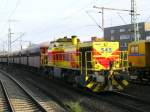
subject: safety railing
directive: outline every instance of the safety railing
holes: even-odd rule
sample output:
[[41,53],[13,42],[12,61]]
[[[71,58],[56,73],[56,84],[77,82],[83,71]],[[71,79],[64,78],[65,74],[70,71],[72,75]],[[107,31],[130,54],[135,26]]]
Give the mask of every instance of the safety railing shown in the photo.
[[[108,68],[109,70],[111,65],[113,69],[120,69],[124,68],[128,69],[128,52],[126,51],[119,51],[114,54],[109,54],[109,57],[106,52],[105,56],[103,56],[100,54],[96,52],[90,51],[86,51],[85,54],[85,71],[87,75],[89,73],[87,72],[94,71],[99,71],[104,69],[100,64],[96,64],[98,63],[98,60],[95,60],[97,59],[95,58],[100,59],[102,60],[100,61],[107,61],[106,64],[108,66],[107,70]],[[106,62],[102,62],[104,63]],[[106,59],[108,60],[105,60]]]
[[120,61],[120,67],[124,67],[124,68],[128,69],[129,66],[128,61],[128,52],[126,51],[119,51],[120,53],[120,59],[119,57]]

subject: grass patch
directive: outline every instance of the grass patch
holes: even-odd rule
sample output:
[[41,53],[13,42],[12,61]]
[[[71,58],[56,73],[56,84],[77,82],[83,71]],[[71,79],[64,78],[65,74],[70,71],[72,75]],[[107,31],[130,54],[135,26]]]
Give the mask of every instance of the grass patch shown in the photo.
[[71,112],[84,112],[83,108],[81,107],[79,102],[70,102],[66,104],[70,107]]

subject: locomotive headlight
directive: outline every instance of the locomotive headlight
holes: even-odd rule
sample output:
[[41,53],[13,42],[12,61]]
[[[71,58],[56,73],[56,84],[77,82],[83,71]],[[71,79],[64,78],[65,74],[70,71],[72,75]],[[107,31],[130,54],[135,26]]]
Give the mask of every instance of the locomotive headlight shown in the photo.
[[122,71],[125,72],[125,67],[122,67]]

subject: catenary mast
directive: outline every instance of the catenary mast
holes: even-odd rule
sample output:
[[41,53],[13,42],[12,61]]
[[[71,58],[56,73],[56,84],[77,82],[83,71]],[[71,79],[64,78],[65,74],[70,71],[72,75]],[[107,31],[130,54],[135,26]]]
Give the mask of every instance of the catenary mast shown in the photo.
[[133,35],[134,41],[139,41],[139,32],[138,23],[137,14],[138,16],[137,11],[137,5],[136,0],[131,0],[131,23],[133,27],[131,28],[134,30],[132,30],[134,33],[134,37]]

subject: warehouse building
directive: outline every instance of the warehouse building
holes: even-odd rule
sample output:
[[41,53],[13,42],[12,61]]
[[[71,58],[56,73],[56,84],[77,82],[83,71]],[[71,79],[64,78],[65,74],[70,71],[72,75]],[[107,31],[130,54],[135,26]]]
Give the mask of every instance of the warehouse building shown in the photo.
[[[134,37],[133,26],[132,24],[126,24],[128,25],[123,25],[119,26],[109,27],[104,29],[104,36],[105,40],[112,41],[120,41],[120,46],[121,50],[127,50],[128,43],[132,41],[134,41]],[[146,40],[144,39],[149,40],[150,38],[150,23],[142,22],[143,23],[139,23],[139,39],[142,40]]]

